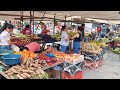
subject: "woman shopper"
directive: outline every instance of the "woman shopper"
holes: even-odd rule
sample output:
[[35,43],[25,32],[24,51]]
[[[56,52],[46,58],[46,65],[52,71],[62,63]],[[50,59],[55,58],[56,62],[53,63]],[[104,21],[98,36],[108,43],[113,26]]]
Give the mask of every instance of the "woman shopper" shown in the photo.
[[64,26],[63,29],[64,29],[61,34],[60,49],[60,51],[65,53],[66,50],[68,45],[69,45],[69,35],[67,34],[68,30],[68,27]]
[[78,54],[80,46],[80,41],[82,41],[82,35],[80,29],[78,29],[78,31],[71,39],[75,40],[73,42],[73,52],[77,54]]
[[12,24],[8,24],[7,27],[0,35],[1,39],[0,37],[0,50],[3,49],[11,50],[11,47],[12,43],[10,39],[11,39],[10,33],[13,31],[13,25]]

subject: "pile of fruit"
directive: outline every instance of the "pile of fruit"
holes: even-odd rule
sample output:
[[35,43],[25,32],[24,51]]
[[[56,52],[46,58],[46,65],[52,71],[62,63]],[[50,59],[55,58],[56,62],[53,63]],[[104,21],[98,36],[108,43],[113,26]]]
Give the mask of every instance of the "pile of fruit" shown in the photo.
[[38,57],[39,59],[44,61],[47,62],[48,66],[50,67],[55,64],[62,62],[64,60],[54,57],[51,58],[45,55],[41,54],[39,54]]
[[99,47],[96,43],[92,43],[88,42],[90,43],[84,43],[82,46],[82,50],[84,50],[84,51],[97,54],[101,52],[102,51],[102,47],[101,49],[100,46]]
[[32,59],[38,56],[37,55],[37,54],[31,52],[26,50],[25,50],[18,52],[14,52],[14,54],[21,54],[22,56],[22,60],[24,60],[24,58],[32,58]]
[[114,41],[119,42],[120,42],[120,37],[118,38],[114,38]]
[[72,37],[77,33],[75,32],[68,32],[69,36]]
[[61,39],[60,38],[60,34],[56,34],[51,37],[57,40]]
[[89,42],[92,43],[97,46],[102,47],[107,47],[108,46],[105,42],[98,40],[93,41]]
[[120,54],[120,48],[114,48],[116,49],[112,49],[110,50],[117,54]]
[[24,38],[20,38],[12,37],[11,40],[13,43],[14,44],[18,46],[22,46],[30,43],[30,39]]
[[53,52],[54,56],[60,59],[62,59],[66,61],[67,62],[71,63],[76,62],[80,62],[78,61],[83,60],[84,57],[82,57],[78,54],[66,54],[61,52],[53,51],[52,54]]
[[6,71],[4,71],[4,75],[5,74],[11,79],[48,79],[48,74],[42,70],[42,69],[38,67],[39,68],[31,67],[27,67],[23,65],[15,65],[17,66],[12,66],[11,68]]

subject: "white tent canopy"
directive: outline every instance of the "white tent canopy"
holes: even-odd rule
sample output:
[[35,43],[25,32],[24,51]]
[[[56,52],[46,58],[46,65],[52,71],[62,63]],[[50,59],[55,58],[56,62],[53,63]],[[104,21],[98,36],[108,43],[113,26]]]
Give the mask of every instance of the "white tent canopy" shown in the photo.
[[[50,19],[49,20],[54,18],[54,15],[56,19],[64,20],[65,18],[66,15],[66,18],[73,17],[71,16],[76,16],[89,19],[89,20],[92,19],[93,19],[97,22],[104,23],[108,23],[119,24],[120,22],[120,16],[119,11],[34,11],[34,16],[36,20],[38,18],[40,21],[40,17],[49,17],[46,19]],[[20,19],[21,13],[22,11],[0,11],[0,20],[16,20],[13,18],[17,18]],[[26,19],[27,17],[29,21],[30,14],[30,11],[23,11],[23,15]],[[107,20],[109,21],[106,21]]]

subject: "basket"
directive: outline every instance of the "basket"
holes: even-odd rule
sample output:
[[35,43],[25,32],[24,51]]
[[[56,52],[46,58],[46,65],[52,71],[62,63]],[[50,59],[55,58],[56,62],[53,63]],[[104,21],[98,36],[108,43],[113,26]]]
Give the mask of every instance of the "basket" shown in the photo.
[[7,54],[9,55],[4,55],[2,56],[3,60],[3,62],[7,65],[15,65],[20,63],[21,62],[20,58],[21,60],[21,55],[19,54]]
[[63,80],[64,79],[82,79],[82,71],[78,71],[74,76],[72,76],[66,72],[63,71],[61,76]]
[[2,61],[3,60],[2,57],[3,55],[12,54],[14,52],[11,50],[0,50],[0,60]]

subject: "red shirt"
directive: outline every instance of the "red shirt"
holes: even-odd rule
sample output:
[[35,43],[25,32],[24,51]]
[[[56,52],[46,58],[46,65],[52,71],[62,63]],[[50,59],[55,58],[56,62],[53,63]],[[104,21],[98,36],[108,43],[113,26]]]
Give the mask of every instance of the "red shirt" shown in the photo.
[[38,43],[34,42],[31,43],[25,46],[26,47],[28,48],[30,52],[34,53],[36,51],[40,51],[40,45]]
[[21,32],[21,33],[26,34],[26,30],[28,29],[24,28]]

